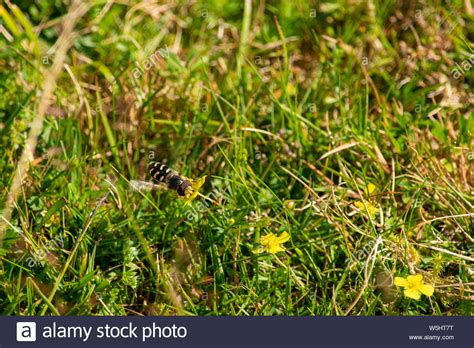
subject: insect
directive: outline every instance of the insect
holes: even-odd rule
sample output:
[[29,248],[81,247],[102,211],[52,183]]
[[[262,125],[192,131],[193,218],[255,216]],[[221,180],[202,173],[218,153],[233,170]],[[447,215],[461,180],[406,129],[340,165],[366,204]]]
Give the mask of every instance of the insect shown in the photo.
[[163,184],[167,185],[169,189],[174,190],[181,196],[189,196],[193,191],[192,185],[190,181],[181,175],[177,172],[171,169],[166,165],[159,162],[151,161],[148,166],[148,170],[154,181],[159,184]]

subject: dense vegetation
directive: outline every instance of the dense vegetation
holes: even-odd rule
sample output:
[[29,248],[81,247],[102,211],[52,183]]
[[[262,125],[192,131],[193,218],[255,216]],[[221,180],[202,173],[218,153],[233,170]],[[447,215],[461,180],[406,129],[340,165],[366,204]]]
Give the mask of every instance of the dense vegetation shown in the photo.
[[[473,257],[473,83],[472,9],[467,1],[272,1],[107,1],[25,0],[0,3],[0,212],[0,313],[26,315],[44,314],[165,315],[407,315],[420,314],[463,315],[471,314]],[[162,160],[189,178],[207,177],[198,197],[190,202],[170,190],[133,190],[135,180],[151,180],[146,168],[151,159]],[[424,284],[433,286],[434,294],[414,299],[392,280],[422,274]]]

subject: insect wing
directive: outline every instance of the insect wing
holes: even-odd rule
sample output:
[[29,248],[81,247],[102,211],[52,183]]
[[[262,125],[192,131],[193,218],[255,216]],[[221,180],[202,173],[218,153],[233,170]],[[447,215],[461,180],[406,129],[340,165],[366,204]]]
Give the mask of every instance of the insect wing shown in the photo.
[[158,190],[163,190],[167,188],[167,186],[163,183],[157,183],[148,181],[136,180],[130,180],[129,183],[129,187],[131,191],[138,192],[136,191],[144,192]]

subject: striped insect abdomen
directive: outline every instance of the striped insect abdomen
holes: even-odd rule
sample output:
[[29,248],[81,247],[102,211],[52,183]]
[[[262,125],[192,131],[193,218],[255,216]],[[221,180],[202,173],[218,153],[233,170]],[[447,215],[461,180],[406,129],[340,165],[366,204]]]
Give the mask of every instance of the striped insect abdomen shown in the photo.
[[148,169],[150,174],[155,181],[161,183],[165,183],[167,184],[171,171],[168,166],[159,162],[150,162],[148,166]]
[[173,171],[166,165],[159,162],[150,162],[148,168],[151,175],[155,182],[167,184],[168,188],[176,191],[181,196],[185,196],[187,191],[191,190],[191,183],[186,179],[182,177],[177,173]]

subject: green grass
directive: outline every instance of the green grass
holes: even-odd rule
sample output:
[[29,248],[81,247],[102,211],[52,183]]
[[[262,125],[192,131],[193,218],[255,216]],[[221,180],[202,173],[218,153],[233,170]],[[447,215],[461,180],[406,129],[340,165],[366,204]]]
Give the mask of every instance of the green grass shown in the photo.
[[[377,315],[470,315],[473,295],[473,107],[473,73],[472,18],[460,0],[447,6],[441,1],[400,6],[396,0],[359,2],[227,1],[167,2],[162,5],[132,6],[122,2],[110,5],[98,0],[78,20],[49,105],[35,151],[15,201],[0,250],[0,313],[6,315],[58,314],[63,315]],[[51,70],[68,6],[62,1],[35,0],[0,4],[0,15],[0,210],[7,208],[7,196],[40,104],[44,82]],[[131,191],[130,180],[150,180],[145,168],[152,154],[189,178],[208,177],[199,197],[189,205],[171,191]],[[420,273],[435,289],[433,296],[410,301],[392,282],[394,277]],[[286,230],[291,237],[279,254],[257,253],[261,237],[271,232],[278,236]]]

